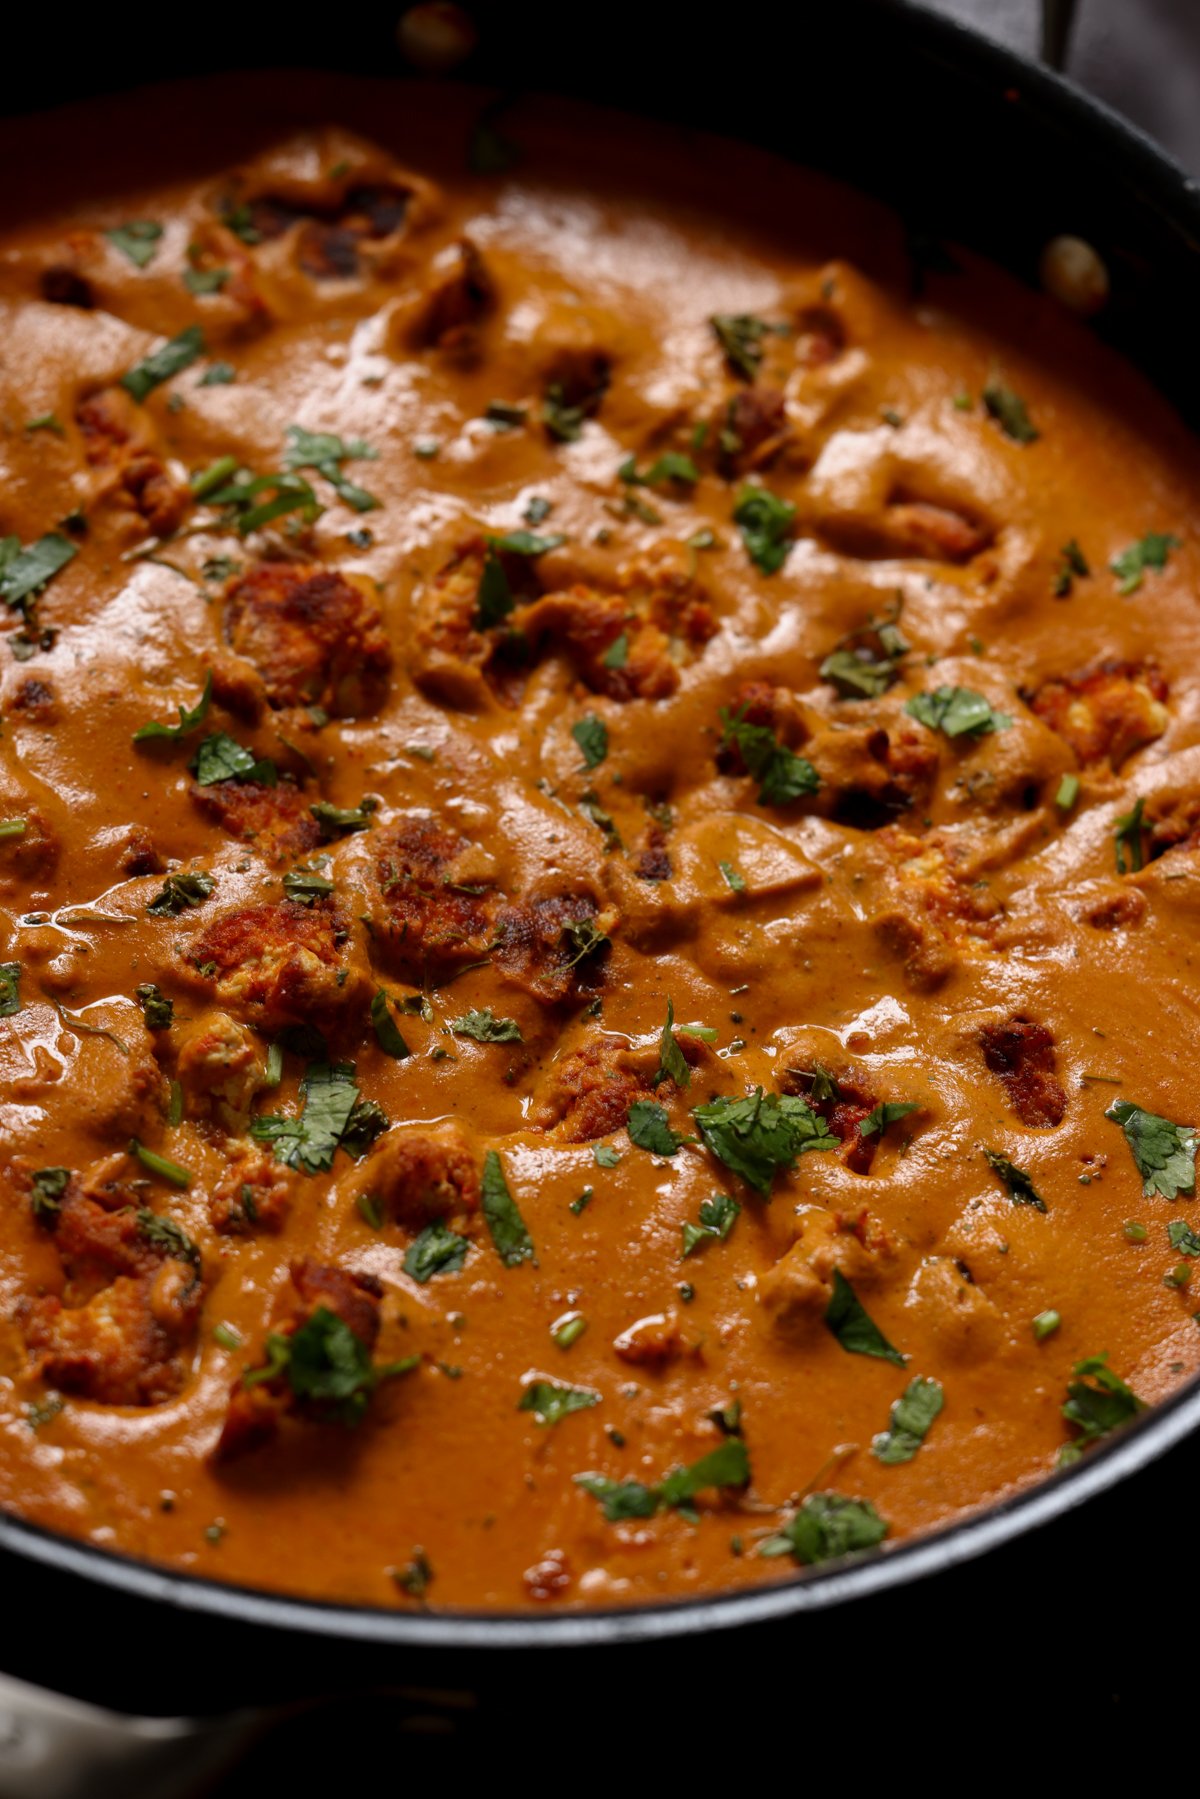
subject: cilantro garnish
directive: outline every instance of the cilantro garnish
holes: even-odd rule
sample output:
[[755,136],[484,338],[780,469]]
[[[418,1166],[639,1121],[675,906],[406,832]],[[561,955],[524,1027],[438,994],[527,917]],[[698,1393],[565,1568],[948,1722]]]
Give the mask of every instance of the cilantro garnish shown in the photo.
[[59,571],[78,554],[77,547],[59,534],[49,533],[23,549],[18,537],[11,536],[0,539],[0,598],[15,609],[38,594]]
[[269,759],[259,759],[225,732],[216,732],[202,740],[189,764],[199,786],[204,787],[228,780],[251,780],[266,786],[276,786],[278,777],[275,763]]
[[1047,1207],[1028,1172],[1017,1166],[1001,1153],[982,1145],[982,1153],[989,1165],[1006,1187],[1014,1204],[1031,1206],[1043,1213],[1047,1213]]
[[141,402],[158,386],[189,367],[204,353],[205,343],[200,325],[191,325],[138,362],[120,378],[120,384],[136,401]]
[[690,454],[676,452],[665,452],[643,473],[638,473],[635,457],[630,456],[617,470],[618,479],[627,485],[657,486],[667,482],[673,482],[683,486],[693,486],[700,480],[700,471]]
[[217,883],[213,876],[202,871],[168,874],[160,891],[146,906],[147,913],[154,916],[175,918],[187,909],[202,904],[215,891]]
[[299,867],[287,871],[282,878],[282,885],[285,896],[294,903],[310,908],[318,901],[330,897],[334,890],[334,882],[318,870],[310,867]]
[[556,1381],[539,1379],[527,1385],[517,1406],[518,1411],[532,1412],[538,1425],[544,1426],[553,1425],[572,1413],[593,1407],[600,1402],[600,1394],[590,1389],[580,1388]]
[[33,1172],[31,1183],[31,1207],[34,1217],[42,1224],[54,1224],[61,1211],[61,1203],[72,1177],[72,1171],[62,1166],[51,1166]]
[[463,1267],[468,1247],[467,1240],[438,1219],[425,1226],[407,1250],[402,1263],[404,1272],[420,1284],[426,1284],[435,1274],[456,1272]]
[[943,1408],[944,1396],[942,1386],[935,1379],[916,1377],[909,1384],[902,1396],[892,1404],[889,1430],[876,1435],[872,1442],[872,1453],[882,1462],[891,1465],[905,1463],[912,1460],[934,1421]]
[[766,1539],[759,1547],[759,1556],[777,1557],[790,1553],[798,1563],[808,1566],[861,1553],[877,1546],[885,1537],[889,1527],[869,1501],[849,1498],[834,1492],[809,1494],[780,1532]]
[[173,1020],[173,1002],[163,994],[158,986],[152,983],[142,983],[135,988],[135,996],[142,1009],[147,1028],[153,1031],[160,1031],[170,1028]]
[[147,1208],[140,1208],[136,1214],[138,1233],[148,1243],[161,1250],[174,1259],[187,1262],[198,1268],[202,1259],[198,1247],[175,1220],[160,1215]]
[[918,1103],[913,1102],[881,1102],[858,1124],[859,1136],[866,1137],[878,1132],[881,1137],[895,1123],[919,1109]]
[[504,1017],[496,1018],[489,1007],[482,1010],[473,1010],[450,1022],[450,1030],[457,1036],[470,1038],[482,1043],[523,1041],[521,1029],[516,1020]]
[[747,485],[738,493],[732,517],[740,530],[748,555],[758,568],[768,574],[776,572],[781,568],[792,546],[791,528],[796,514],[796,505],[780,498],[762,486]]
[[906,702],[905,711],[931,730],[938,730],[951,739],[966,735],[981,736],[1009,728],[1013,722],[1011,716],[995,711],[982,695],[972,690],[944,685],[933,691],[914,695]]
[[762,805],[788,803],[816,792],[820,784],[818,772],[807,759],[797,755],[781,743],[769,726],[746,722],[746,706],[733,715],[724,707],[720,714],[723,732],[719,748],[736,747],[749,774],[761,784],[756,801]]
[[383,1053],[396,1060],[406,1060],[411,1052],[390,1011],[386,990],[381,987],[373,997],[370,1007],[370,1018],[377,1042]]
[[741,1210],[740,1205],[729,1196],[718,1194],[700,1204],[699,1211],[699,1223],[684,1222],[681,1227],[683,1244],[681,1259],[687,1258],[710,1241],[723,1241],[728,1237]]
[[1087,578],[1091,572],[1088,562],[1076,539],[1072,538],[1061,548],[1053,585],[1053,592],[1056,598],[1066,598],[1071,594],[1075,578]]
[[1176,1124],[1129,1102],[1118,1101],[1104,1115],[1122,1127],[1139,1173],[1143,1179],[1144,1196],[1158,1194],[1169,1200],[1194,1192],[1197,1133],[1195,1128]]
[[162,224],[151,220],[135,220],[106,230],[103,234],[108,241],[139,269],[146,268],[156,255],[163,232]]
[[19,963],[0,964],[0,1018],[15,1016],[22,1010],[19,987],[22,971]]
[[267,1364],[244,1373],[243,1386],[284,1377],[298,1400],[351,1426],[359,1423],[375,1390],[383,1380],[407,1373],[419,1364],[419,1355],[386,1365],[373,1365],[368,1348],[336,1313],[320,1305],[300,1328],[289,1334],[271,1333],[266,1340]]
[[589,771],[600,765],[608,755],[609,741],[608,727],[604,720],[594,714],[589,714],[575,723],[570,730],[584,759],[584,766]]
[[988,414],[998,423],[1005,434],[1018,443],[1029,444],[1038,440],[1040,433],[1031,420],[1025,403],[1014,391],[994,380],[984,389],[981,397]]
[[906,1358],[886,1338],[864,1308],[853,1287],[836,1266],[833,1272],[832,1293],[824,1315],[825,1324],[846,1352],[885,1360],[903,1368]]
[[1144,1404],[1108,1366],[1106,1353],[1102,1353],[1080,1361],[1074,1368],[1075,1379],[1068,1384],[1068,1399],[1061,1408],[1064,1418],[1078,1429],[1080,1434],[1060,1449],[1057,1460],[1060,1467],[1067,1466],[1079,1460],[1085,1450],[1104,1437],[1128,1423],[1145,1408]]
[[783,328],[771,325],[756,316],[747,314],[713,315],[709,320],[719,344],[731,368],[746,380],[753,382],[763,357],[763,339],[770,331],[782,334]]
[[1115,819],[1114,830],[1115,859],[1118,873],[1135,872],[1142,870],[1145,861],[1143,840],[1144,800],[1140,797],[1129,812]]
[[630,1108],[627,1120],[628,1134],[634,1145],[652,1154],[667,1157],[674,1156],[687,1139],[671,1128],[666,1110],[654,1101],[638,1100]]
[[323,837],[328,841],[338,836],[370,829],[373,822],[373,815],[378,807],[378,800],[369,796],[356,808],[343,808],[326,801],[319,801],[309,806],[310,813],[319,825]]
[[1118,593],[1128,595],[1140,590],[1146,570],[1162,571],[1166,566],[1171,551],[1181,547],[1181,540],[1172,534],[1150,533],[1132,544],[1111,561],[1110,570],[1119,577]]
[[305,468],[313,469],[327,480],[343,501],[355,511],[361,513],[378,508],[381,503],[376,497],[348,480],[343,471],[343,464],[350,460],[377,460],[379,452],[361,439],[346,440],[330,432],[312,432],[297,424],[287,427],[287,441],[281,467],[290,472]]
[[206,674],[204,686],[200,699],[193,708],[185,708],[181,703],[178,707],[179,723],[174,725],[164,725],[156,721],[151,721],[140,727],[133,735],[133,743],[154,740],[168,740],[177,741],[199,727],[207,718],[211,704],[213,683],[213,673],[210,669]]
[[536,1262],[535,1247],[508,1186],[499,1156],[494,1150],[488,1150],[484,1160],[481,1201],[483,1214],[497,1252],[506,1266],[514,1266],[525,1260]]
[[723,1096],[694,1109],[693,1116],[705,1144],[714,1155],[763,1197],[769,1196],[776,1172],[791,1169],[800,1153],[837,1149],[839,1140],[828,1132],[826,1125],[800,1096],[768,1094],[761,1087],[737,1100]]
[[299,1116],[259,1115],[249,1121],[250,1136],[273,1144],[277,1161],[311,1174],[329,1170],[360,1098],[352,1063],[311,1062],[301,1084],[303,1108]]
[[637,1481],[616,1481],[595,1472],[575,1475],[574,1482],[599,1501],[606,1520],[616,1522],[631,1518],[650,1518],[666,1507],[691,1511],[693,1500],[704,1490],[745,1487],[750,1478],[749,1456],[741,1437],[730,1437],[718,1447],[688,1466],[674,1469],[652,1487]]

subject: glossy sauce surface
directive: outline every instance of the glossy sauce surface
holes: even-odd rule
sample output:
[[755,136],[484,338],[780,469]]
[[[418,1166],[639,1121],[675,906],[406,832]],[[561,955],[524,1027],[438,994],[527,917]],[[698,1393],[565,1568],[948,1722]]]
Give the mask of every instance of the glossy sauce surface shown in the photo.
[[[902,225],[870,203],[748,151],[541,102],[496,117],[502,170],[470,170],[479,96],[282,76],[189,89],[4,129],[33,173],[0,238],[0,527],[27,546],[49,536],[75,550],[0,646],[0,819],[24,823],[0,841],[0,962],[19,971],[19,1009],[0,1020],[0,1504],[59,1531],[214,1577],[383,1605],[516,1606],[632,1603],[784,1577],[796,1561],[759,1555],[812,1492],[868,1501],[894,1542],[1036,1482],[1077,1433],[1061,1415],[1076,1363],[1098,1354],[1148,1404],[1200,1366],[1178,1221],[1199,1225],[1189,1190],[1146,1195],[1113,1102],[1193,1124],[1200,780],[1195,447],[1163,405],[1053,302],[962,256],[915,294]],[[390,1123],[306,1174],[253,1118],[299,1116],[305,1072],[325,1058],[304,1025]],[[347,1426],[284,1371],[231,1391],[319,1313],[392,1373]],[[701,1140],[694,1109],[763,1091],[814,1144],[756,1191]],[[938,1382],[944,1403],[910,1460],[887,1462],[871,1447],[915,1379]],[[784,504],[775,570],[756,565],[736,518],[760,485]],[[941,688],[965,690],[981,724],[950,736],[905,706]],[[315,499],[241,532],[250,500],[220,500],[239,470],[277,478],[254,498]],[[835,1306],[847,1285],[897,1359],[850,1351]],[[736,1477],[671,1505],[662,1479],[716,1451]],[[186,364],[140,395],[120,377],[197,325]],[[577,1474],[641,1484],[640,1515],[611,1520]],[[223,782],[188,765],[219,732],[250,753]],[[541,1381],[588,1396],[555,1424],[518,1404]],[[212,670],[211,707],[179,741],[132,737],[196,707]],[[684,1235],[716,1194],[740,1207],[727,1234]],[[840,647],[873,691],[854,697],[819,671]],[[431,1225],[454,1268],[430,1274],[411,1253]],[[200,875],[189,904],[147,912],[174,877]],[[1137,585],[1109,565],[1156,534]],[[174,1009],[156,1030],[135,990],[152,983]],[[523,1224],[494,1229],[497,1169]],[[984,1147],[1026,1175],[1044,1211],[985,1158]],[[182,1171],[173,1181],[127,1150],[132,1138]],[[684,1032],[662,1073],[667,1004]],[[342,439],[322,459],[291,428]]]

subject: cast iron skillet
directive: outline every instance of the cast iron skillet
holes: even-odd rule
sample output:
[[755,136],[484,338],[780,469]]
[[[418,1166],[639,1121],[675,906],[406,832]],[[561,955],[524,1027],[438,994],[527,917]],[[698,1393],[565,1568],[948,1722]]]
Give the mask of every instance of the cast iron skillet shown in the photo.
[[[582,1674],[607,1646],[620,1645],[623,1684],[711,1632],[750,1631],[756,1675],[852,1653],[862,1638],[959,1642],[965,1619],[988,1619],[964,1658],[978,1668],[1004,1630],[1054,1614],[1056,1644],[1073,1637],[1085,1652],[1113,1606],[1146,1609],[1173,1578],[1166,1570],[1130,1580],[1126,1571],[1135,1518],[1162,1516],[1200,1471],[1200,1385],[1194,1384],[1077,1466],[987,1513],[862,1562],[746,1592],[625,1610],[527,1615],[448,1615],[297,1601],[159,1570],[0,1515],[0,1573],[10,1627],[2,1654],[12,1673],[128,1711],[205,1711],[339,1687],[468,1684],[495,1696]],[[1097,245],[1113,274],[1113,299],[1097,328],[1147,371],[1193,422],[1200,422],[1200,360],[1193,351],[1200,288],[1200,202],[1195,185],[1145,138],[1062,81],[949,22],[897,0],[836,0],[817,22],[807,7],[740,20],[706,7],[681,34],[678,11],[580,28],[578,8],[476,5],[482,43],[462,74],[509,92],[553,89],[747,138],[843,177],[895,204],[908,219],[918,251],[943,237],[969,243],[1032,281],[1041,247],[1055,232],[1074,231]],[[233,36],[165,54],[153,19],[140,32],[125,8],[120,46],[81,14],[70,64],[33,42],[22,59],[21,108],[231,63],[249,66],[300,60],[276,9],[262,25],[243,15]],[[355,72],[403,72],[393,46],[394,7],[356,6],[322,42],[319,58]],[[130,1660],[97,1644],[153,1645]],[[1068,1572],[1104,1567],[1103,1585]],[[711,1646],[729,1665],[735,1646]]]

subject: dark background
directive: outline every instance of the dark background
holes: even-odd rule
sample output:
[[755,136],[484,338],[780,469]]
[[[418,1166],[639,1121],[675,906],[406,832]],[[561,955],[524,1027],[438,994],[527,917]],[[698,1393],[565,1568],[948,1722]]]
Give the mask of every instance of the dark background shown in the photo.
[[[738,1786],[957,1784],[1012,1776],[1070,1785],[1141,1744],[1150,1779],[1178,1777],[1193,1766],[1189,1576],[1200,1449],[1188,1444],[1086,1507],[969,1565],[851,1606],[751,1631],[584,1652],[466,1655],[360,1650],[314,1640],[282,1647],[267,1635],[203,1620],[152,1622],[116,1608],[110,1629],[39,1574],[6,1596],[5,1671],[84,1691],[88,1672],[109,1702],[185,1712],[198,1691],[229,1704],[307,1702],[257,1742],[211,1791],[236,1799],[426,1781],[654,1789],[664,1796]],[[1023,273],[1053,230],[1075,229],[1105,248],[1114,272],[1114,304],[1103,328],[1146,364],[1184,409],[1200,420],[1200,259],[1192,235],[1164,218],[1177,204],[1153,168],[1035,122],[946,66],[911,75],[872,9],[831,0],[823,7],[585,9],[564,5],[476,5],[485,41],[473,78],[567,86],[763,138],[891,195],[944,234],[972,239]],[[399,7],[345,4],[323,12],[275,7],[170,16],[141,7],[6,20],[6,105],[14,111],[174,72],[273,61],[404,72],[392,35]],[[1200,5],[1191,0],[1080,0],[1069,72],[1200,171]],[[1038,0],[942,0],[941,8],[1029,54],[1038,46]]]

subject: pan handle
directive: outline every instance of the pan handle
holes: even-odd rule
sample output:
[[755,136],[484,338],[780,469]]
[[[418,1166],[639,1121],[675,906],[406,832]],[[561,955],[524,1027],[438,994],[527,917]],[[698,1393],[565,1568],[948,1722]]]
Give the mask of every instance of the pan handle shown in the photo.
[[99,1799],[127,1799],[135,1792],[139,1799],[179,1799],[226,1766],[260,1725],[256,1714],[245,1712],[215,1720],[165,1719],[126,1716],[53,1693],[0,1674],[0,1793],[7,1799]]
[[1060,73],[1065,69],[1076,8],[1076,0],[1042,0],[1041,35],[1041,57],[1046,64]]

